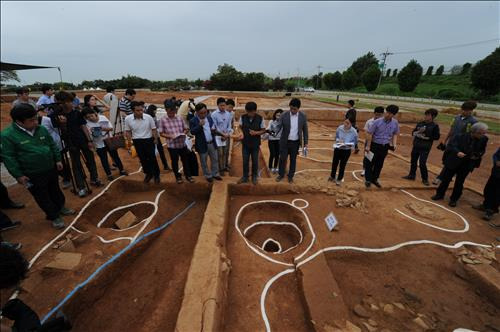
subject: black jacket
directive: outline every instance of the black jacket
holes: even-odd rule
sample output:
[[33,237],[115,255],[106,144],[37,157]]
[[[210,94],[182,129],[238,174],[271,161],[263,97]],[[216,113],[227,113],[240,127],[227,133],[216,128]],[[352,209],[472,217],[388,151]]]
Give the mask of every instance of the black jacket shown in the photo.
[[[472,137],[471,133],[467,133],[455,136],[447,147],[446,153],[447,155],[444,161],[445,168],[446,167],[453,170],[463,166],[470,168],[470,171],[480,166],[481,159],[485,152],[488,140],[488,137],[484,136],[479,139],[476,139]],[[458,152],[463,152],[466,156],[462,158],[457,156]]]
[[[419,148],[426,149],[430,150],[432,146],[434,140],[438,140],[440,137],[440,132],[439,125],[434,122],[428,123],[424,121],[420,121],[416,126],[412,133],[414,137],[413,144],[414,147]],[[421,133],[420,128],[426,128]]]

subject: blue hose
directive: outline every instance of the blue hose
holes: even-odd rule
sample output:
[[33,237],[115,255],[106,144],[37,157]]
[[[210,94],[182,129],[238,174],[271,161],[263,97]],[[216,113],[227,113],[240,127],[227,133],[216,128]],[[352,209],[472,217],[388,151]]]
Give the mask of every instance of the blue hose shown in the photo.
[[145,238],[151,235],[164,229],[174,222],[180,217],[184,214],[195,205],[196,201],[193,201],[181,212],[158,228],[154,229],[147,233],[142,235],[132,242],[125,247],[94,271],[86,280],[79,284],[61,301],[45,316],[41,322],[43,324],[65,304],[76,292],[85,286],[96,276],[105,268],[130,249]]

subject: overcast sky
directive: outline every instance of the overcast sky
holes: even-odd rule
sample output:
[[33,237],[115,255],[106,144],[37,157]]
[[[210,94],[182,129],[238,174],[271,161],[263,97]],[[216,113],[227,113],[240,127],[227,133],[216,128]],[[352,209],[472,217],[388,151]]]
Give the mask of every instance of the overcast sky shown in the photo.
[[[294,76],[299,70],[301,75],[315,73],[319,64],[324,72],[342,70],[349,66],[355,58],[371,50],[378,56],[388,46],[390,51],[409,51],[433,48],[498,38],[500,33],[499,2],[307,2],[27,2],[11,2],[1,1],[1,60],[6,62],[61,66],[64,80],[76,83],[85,80],[118,78],[128,73],[155,80],[208,78],[217,68],[218,64],[228,63],[243,71],[261,71],[269,75]],[[425,68],[429,65],[452,65],[478,61],[493,51],[499,41],[468,47],[431,52],[389,56],[387,68],[401,68],[413,57]],[[59,80],[57,70],[45,70],[18,71],[23,84],[36,81],[54,82]]]

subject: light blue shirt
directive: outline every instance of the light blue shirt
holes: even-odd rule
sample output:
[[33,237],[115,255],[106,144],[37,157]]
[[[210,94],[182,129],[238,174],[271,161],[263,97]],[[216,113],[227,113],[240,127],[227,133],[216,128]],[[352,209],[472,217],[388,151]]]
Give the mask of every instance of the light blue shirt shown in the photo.
[[[352,143],[356,145],[358,141],[358,134],[356,130],[351,126],[348,131],[344,129],[344,125],[341,125],[337,128],[336,133],[336,142],[343,141],[343,143]],[[350,148],[346,147],[342,149],[348,149]]]
[[38,106],[49,104],[55,103],[54,102],[54,96],[48,97],[48,96],[44,94],[38,100],[36,104]]
[[[213,140],[211,129],[208,118],[205,118],[205,122],[203,126],[203,129],[204,133],[207,143],[212,142]],[[214,126],[215,128],[215,124],[214,122]],[[200,120],[201,122],[201,119]]]
[[221,111],[218,109],[211,114],[212,119],[213,119],[216,130],[220,133],[225,134],[232,134],[233,130],[231,126],[232,122],[232,114],[229,112],[225,111]]

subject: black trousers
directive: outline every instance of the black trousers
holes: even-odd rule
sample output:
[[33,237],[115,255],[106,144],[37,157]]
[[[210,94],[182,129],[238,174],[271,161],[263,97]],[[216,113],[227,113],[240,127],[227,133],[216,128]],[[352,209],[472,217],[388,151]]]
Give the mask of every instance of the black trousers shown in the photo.
[[296,159],[298,154],[299,146],[299,141],[292,141],[288,140],[285,146],[280,144],[279,176],[284,177],[287,164],[288,156],[290,156],[290,163],[288,175],[288,178],[293,178],[296,168]]
[[278,167],[279,159],[279,140],[268,140],[268,145],[270,153],[269,159],[268,166],[269,169],[276,168]]
[[164,168],[169,168],[168,164],[164,151],[163,145],[160,139],[160,137],[158,137],[158,142],[156,146],[157,149],[161,160]]
[[0,181],[0,208],[5,208],[9,207],[10,204],[11,206],[12,201],[9,196],[8,193],[7,189]]
[[252,178],[257,178],[258,176],[258,168],[259,150],[259,146],[250,147],[244,144],[242,144],[243,167],[243,177],[248,179],[249,175],[249,165],[250,157],[252,160]]
[[63,164],[63,169],[60,171],[58,171],[59,176],[63,178],[63,181],[67,182],[71,181],[71,166],[69,162],[70,161],[66,159],[66,154],[62,152],[61,153],[61,160]]
[[188,149],[185,147],[181,148],[168,148],[169,153],[172,165],[172,167],[174,174],[176,178],[177,179],[181,178],[181,174],[179,173],[179,169],[178,162],[180,156],[183,168],[183,172],[186,178],[190,177],[190,170],[188,158]]
[[372,142],[370,147],[370,151],[374,154],[372,161],[367,160],[365,172],[365,177],[366,181],[371,182],[377,182],[383,167],[384,161],[388,153],[389,143],[384,145]]
[[444,197],[452,178],[456,175],[455,181],[451,197],[450,198],[451,201],[457,201],[460,197],[463,191],[463,185],[466,178],[471,170],[469,163],[465,162],[457,168],[453,170],[445,166],[442,172],[442,181],[438,187],[436,193],[439,196]]
[[50,220],[54,220],[59,217],[60,210],[64,207],[65,201],[65,197],[59,186],[57,171],[55,169],[40,174],[32,175],[27,175],[33,185],[29,190],[39,206],[46,214],[46,218]]
[[430,149],[426,148],[420,148],[413,146],[411,153],[411,163],[409,175],[414,178],[416,177],[417,164],[417,160],[419,163],[420,171],[422,180],[428,180],[428,172],[426,164],[429,153],[430,153]]
[[156,159],[155,152],[155,146],[153,138],[148,138],[146,139],[133,139],[133,143],[135,147],[137,154],[139,158],[145,174],[155,177],[159,177],[160,173],[159,167]]
[[199,168],[198,159],[196,153],[188,150],[188,152],[187,156],[189,172],[190,176],[199,176]]
[[80,153],[82,153],[85,159],[85,163],[90,174],[91,181],[95,181],[99,179],[98,178],[97,170],[93,152],[86,146],[73,146],[69,147],[69,151],[71,158],[72,169],[74,174],[76,184],[78,189],[82,189],[86,188],[84,181],[86,177],[84,174],[83,166],[81,162],[81,158]]
[[495,174],[495,169],[493,169],[491,174],[485,187],[483,192],[484,198],[483,204],[486,210],[489,210],[498,213],[500,204],[500,179]]
[[101,163],[105,171],[106,175],[111,175],[111,171],[108,159],[108,152],[111,157],[114,163],[118,168],[121,172],[123,169],[123,165],[119,156],[117,150],[109,150],[105,145],[104,147],[96,149],[96,152],[99,157],[101,161]]
[[339,181],[343,179],[346,165],[351,153],[351,149],[340,149],[336,148],[335,150],[334,148],[334,153],[332,163],[331,174],[331,178],[335,179],[336,174],[338,166],[340,165],[338,176],[337,178]]

